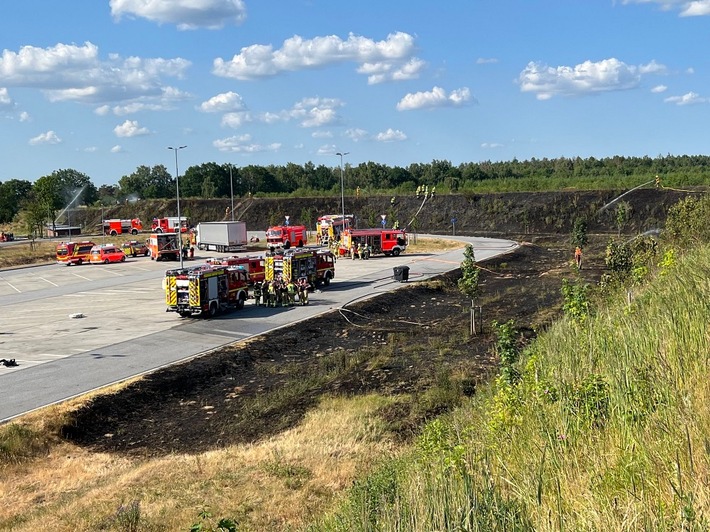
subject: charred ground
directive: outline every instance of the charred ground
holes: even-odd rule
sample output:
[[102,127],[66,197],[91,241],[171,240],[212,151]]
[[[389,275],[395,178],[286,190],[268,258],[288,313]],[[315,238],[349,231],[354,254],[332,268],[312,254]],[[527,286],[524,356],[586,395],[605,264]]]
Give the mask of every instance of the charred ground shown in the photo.
[[[389,422],[392,431],[404,439],[414,434],[423,421],[454,406],[463,395],[473,394],[478,383],[489,378],[496,368],[492,323],[513,320],[520,333],[521,342],[527,341],[559,314],[561,306],[560,282],[577,274],[572,270],[568,235],[536,237],[525,243],[525,236],[509,236],[524,244],[515,252],[481,264],[481,299],[484,327],[482,334],[470,335],[470,301],[457,290],[458,270],[426,283],[412,283],[406,287],[250,341],[235,344],[172,367],[155,372],[113,394],[98,396],[75,413],[73,422],[63,428],[65,438],[95,450],[149,456],[171,453],[200,452],[232,444],[259,441],[296,424],[325,395],[353,395],[373,392],[398,396],[401,400],[379,414]],[[591,241],[581,274],[590,281],[598,278],[604,261],[588,259],[599,256],[607,237]]]

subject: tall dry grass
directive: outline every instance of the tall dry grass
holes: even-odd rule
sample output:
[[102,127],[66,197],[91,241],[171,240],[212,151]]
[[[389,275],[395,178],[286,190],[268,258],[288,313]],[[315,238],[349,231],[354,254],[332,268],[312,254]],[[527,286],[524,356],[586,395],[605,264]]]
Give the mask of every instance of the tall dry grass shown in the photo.
[[221,450],[191,455],[183,454],[154,459],[144,459],[94,452],[72,445],[54,442],[44,455],[31,459],[3,462],[0,468],[0,496],[5,503],[0,506],[0,530],[27,531],[125,530],[130,510],[138,530],[185,531],[199,520],[198,513],[207,507],[213,516],[236,518],[240,530],[279,530],[296,529],[332,506],[357,477],[368,472],[382,457],[396,455],[397,447],[386,435],[385,425],[374,412],[392,400],[374,396],[326,399],[295,428],[258,444],[233,446]]
[[559,322],[527,349],[518,366],[519,378],[512,383],[501,377],[468,406],[425,427],[416,452],[360,482],[337,512],[315,521],[310,530],[710,530],[710,270],[710,247],[705,246],[690,253],[645,287],[637,290],[630,304],[625,293],[582,324],[569,320]]

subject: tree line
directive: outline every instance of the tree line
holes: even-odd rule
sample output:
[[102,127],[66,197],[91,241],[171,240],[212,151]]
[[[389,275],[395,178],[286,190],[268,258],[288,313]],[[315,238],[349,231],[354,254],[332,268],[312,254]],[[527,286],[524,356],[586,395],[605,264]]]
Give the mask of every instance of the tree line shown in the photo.
[[419,186],[437,187],[440,193],[454,193],[477,189],[482,183],[533,180],[571,186],[578,180],[614,179],[654,175],[681,175],[707,180],[710,157],[704,156],[670,156],[646,157],[572,158],[538,159],[454,164],[445,160],[434,160],[430,163],[415,163],[405,167],[384,165],[372,161],[355,165],[346,164],[342,169],[313,163],[259,166],[251,165],[239,167],[229,164],[205,163],[189,167],[177,182],[164,165],[138,167],[132,174],[122,176],[116,185],[95,186],[87,175],[72,169],[57,170],[33,182],[17,179],[0,182],[0,223],[11,223],[21,211],[27,227],[41,226],[48,221],[57,220],[66,209],[86,205],[113,205],[129,199],[169,199],[175,197],[178,184],[181,197],[216,198],[247,195],[298,196],[340,194],[341,180],[349,194],[359,189],[368,193],[412,192]]

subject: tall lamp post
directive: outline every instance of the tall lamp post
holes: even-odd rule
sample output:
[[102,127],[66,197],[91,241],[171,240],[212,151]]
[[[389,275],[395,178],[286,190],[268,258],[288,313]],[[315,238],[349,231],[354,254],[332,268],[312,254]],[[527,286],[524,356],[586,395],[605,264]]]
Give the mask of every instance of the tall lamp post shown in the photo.
[[232,170],[232,166],[230,163],[230,183],[231,205],[231,220],[234,221],[234,202],[233,181]]
[[344,178],[343,157],[349,154],[349,152],[337,152],[336,155],[340,157],[340,163],[341,185],[341,197],[342,219],[342,229],[345,229],[345,218],[344,195]]
[[182,225],[180,207],[179,177],[178,160],[178,151],[187,147],[186,145],[177,147],[173,147],[169,146],[168,149],[173,150],[175,154],[176,180],[177,213],[178,223],[179,245],[178,254],[180,258],[180,267],[182,270],[183,266],[182,241]]

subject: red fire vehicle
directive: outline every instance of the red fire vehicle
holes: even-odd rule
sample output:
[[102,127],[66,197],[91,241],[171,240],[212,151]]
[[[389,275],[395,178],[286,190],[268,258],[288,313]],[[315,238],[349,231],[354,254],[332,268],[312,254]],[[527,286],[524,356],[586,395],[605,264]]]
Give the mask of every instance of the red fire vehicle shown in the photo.
[[95,244],[91,241],[81,241],[79,242],[63,242],[57,245],[56,250],[56,258],[58,263],[69,265],[76,264],[80,265],[85,262],[90,263],[91,251]]
[[111,219],[103,220],[102,225],[102,232],[107,235],[114,236],[121,234],[129,233],[135,235],[143,229],[141,220],[137,218],[131,219]]
[[306,278],[312,286],[329,285],[335,274],[335,257],[329,250],[303,249],[291,249],[265,258],[265,280],[269,281],[280,278],[284,280],[297,280],[302,277]]
[[245,302],[248,298],[248,288],[247,271],[239,266],[215,266],[207,264],[187,268],[166,270],[165,287],[167,311],[177,312],[180,316],[185,317],[195,316],[212,317],[220,312],[243,308]]
[[286,226],[270,226],[266,232],[267,244],[270,246],[281,246],[286,249],[288,249],[293,246],[301,247],[307,244],[307,229],[304,225],[296,226],[284,225]]
[[173,233],[152,233],[146,242],[150,254],[151,260],[179,260],[181,251],[180,235]]
[[316,235],[319,244],[323,246],[329,246],[331,241],[338,241],[343,230],[343,229],[352,227],[354,218],[353,214],[344,216],[339,214],[337,215],[323,215],[318,218],[316,225]]
[[188,221],[187,217],[181,216],[179,223],[177,217],[153,218],[152,225],[152,231],[156,233],[175,233],[180,232],[184,233],[189,231]]
[[340,256],[349,254],[352,248],[358,249],[359,244],[368,247],[371,254],[380,254],[398,256],[405,251],[408,244],[406,231],[397,229],[347,229],[343,231],[339,252]]
[[247,271],[249,283],[262,282],[265,278],[265,260],[263,256],[259,255],[235,256],[237,255],[223,258],[215,258],[207,259],[206,263],[216,266],[241,266]]

